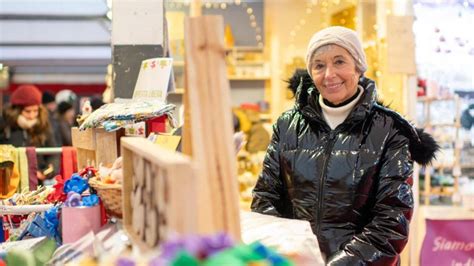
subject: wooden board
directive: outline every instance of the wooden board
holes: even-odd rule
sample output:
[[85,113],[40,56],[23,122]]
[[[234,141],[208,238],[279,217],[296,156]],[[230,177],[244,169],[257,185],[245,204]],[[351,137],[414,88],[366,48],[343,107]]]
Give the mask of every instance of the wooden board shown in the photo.
[[103,128],[87,129],[81,132],[77,127],[71,128],[72,144],[77,150],[77,154],[78,170],[88,166],[93,166],[98,167],[100,163],[107,165],[111,165],[120,155],[120,137],[124,136],[124,129],[111,132],[106,132]]
[[230,88],[226,72],[223,17],[217,16],[204,16],[202,17],[188,18],[185,22],[185,44],[186,66],[185,72],[187,88],[185,92],[185,98],[188,104],[184,107],[188,110],[190,125],[190,134],[185,134],[184,138],[191,137],[191,147],[193,159],[199,167],[198,174],[200,192],[199,196],[200,206],[206,206],[205,214],[200,216],[200,228],[205,232],[216,232],[223,231],[227,232],[236,239],[240,239],[240,228],[237,173],[233,140],[233,130],[231,113]]
[[134,241],[143,251],[154,248],[162,241],[174,234],[186,234],[198,232],[197,216],[200,209],[196,199],[197,190],[194,167],[189,157],[181,154],[169,151],[158,146],[143,138],[128,137],[121,140],[121,145],[123,160],[123,173],[124,177],[123,186],[123,220],[124,228]]

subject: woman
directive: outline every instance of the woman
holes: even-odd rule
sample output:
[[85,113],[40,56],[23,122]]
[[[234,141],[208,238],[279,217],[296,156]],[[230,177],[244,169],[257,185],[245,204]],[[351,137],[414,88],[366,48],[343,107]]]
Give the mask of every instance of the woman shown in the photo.
[[408,228],[414,204],[411,188],[413,160],[426,165],[433,157],[438,147],[435,141],[427,134],[415,129],[397,113],[376,103],[376,89],[373,81],[363,77],[367,65],[361,43],[354,31],[341,27],[329,27],[315,34],[310,41],[307,53],[307,71],[314,83],[309,85],[306,77],[292,77],[298,85],[295,108],[282,114],[274,126],[274,133],[265,158],[262,172],[254,190],[252,211],[283,217],[308,220],[318,239],[321,251],[326,257],[327,265],[392,265],[398,263],[399,255],[408,240]]
[[[16,147],[26,147],[30,146],[39,147],[55,147],[56,143],[52,134],[49,122],[47,110],[41,105],[42,99],[42,94],[36,86],[30,85],[22,85],[13,92],[10,99],[10,105],[4,110],[2,119],[0,121],[0,144],[10,144]],[[56,156],[38,156],[38,169],[42,170],[37,172],[40,180],[53,176],[53,172],[59,168]]]

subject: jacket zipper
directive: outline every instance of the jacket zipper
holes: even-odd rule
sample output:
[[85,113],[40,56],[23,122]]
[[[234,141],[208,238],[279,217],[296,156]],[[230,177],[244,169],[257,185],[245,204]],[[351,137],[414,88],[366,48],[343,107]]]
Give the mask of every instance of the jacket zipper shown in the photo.
[[332,149],[335,143],[336,132],[332,131],[330,131],[328,143],[327,143],[325,149],[326,147],[325,158],[323,164],[323,169],[320,180],[319,186],[319,201],[318,208],[317,225],[316,223],[317,229],[317,235],[320,235],[322,210],[323,206],[323,192],[325,180],[325,178],[327,171],[327,165],[331,155]]

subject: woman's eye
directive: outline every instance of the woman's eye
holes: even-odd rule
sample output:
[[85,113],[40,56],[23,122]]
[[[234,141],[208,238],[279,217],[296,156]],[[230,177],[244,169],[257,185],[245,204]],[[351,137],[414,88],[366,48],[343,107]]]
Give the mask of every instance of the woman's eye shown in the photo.
[[341,65],[345,63],[343,60],[336,60],[335,64],[337,65]]
[[314,68],[318,70],[323,68],[325,66],[322,64],[315,64]]

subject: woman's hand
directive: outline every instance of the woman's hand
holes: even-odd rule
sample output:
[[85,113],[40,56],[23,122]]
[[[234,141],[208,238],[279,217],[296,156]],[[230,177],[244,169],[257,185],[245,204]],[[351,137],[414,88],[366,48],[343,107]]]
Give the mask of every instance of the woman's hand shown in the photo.
[[43,181],[44,179],[45,181],[46,177],[41,171],[37,171],[37,177],[38,179]]

